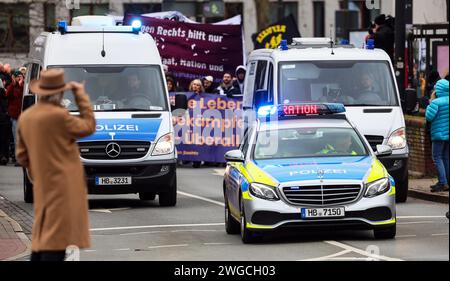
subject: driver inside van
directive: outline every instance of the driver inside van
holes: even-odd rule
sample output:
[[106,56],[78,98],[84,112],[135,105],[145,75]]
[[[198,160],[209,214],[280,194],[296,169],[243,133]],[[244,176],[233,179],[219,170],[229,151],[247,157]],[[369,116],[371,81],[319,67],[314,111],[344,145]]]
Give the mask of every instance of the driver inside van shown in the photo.
[[375,86],[375,81],[373,76],[369,73],[365,72],[366,73],[362,73],[359,77],[359,82],[358,80],[359,86],[356,90],[357,98],[357,104],[379,105],[382,101],[377,90]]
[[127,106],[133,108],[149,108],[152,106],[152,102],[150,98],[146,94],[142,87],[143,82],[142,81],[137,73],[132,73],[127,76],[127,95],[128,97],[126,101]]

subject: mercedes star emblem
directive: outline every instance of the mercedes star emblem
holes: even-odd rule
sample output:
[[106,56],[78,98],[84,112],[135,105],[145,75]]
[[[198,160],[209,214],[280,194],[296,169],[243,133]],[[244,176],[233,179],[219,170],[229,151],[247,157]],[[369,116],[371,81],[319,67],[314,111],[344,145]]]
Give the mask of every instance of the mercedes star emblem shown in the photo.
[[324,170],[318,170],[317,173],[318,178],[322,180],[324,176],[325,172]]
[[107,155],[112,158],[116,158],[120,155],[121,151],[121,147],[116,143],[114,143],[112,142],[107,145],[105,150]]

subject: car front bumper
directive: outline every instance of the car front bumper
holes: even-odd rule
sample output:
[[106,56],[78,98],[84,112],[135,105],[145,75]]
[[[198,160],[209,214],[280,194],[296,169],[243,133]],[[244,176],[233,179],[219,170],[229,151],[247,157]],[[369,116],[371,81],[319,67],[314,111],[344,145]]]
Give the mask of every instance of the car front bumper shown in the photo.
[[[247,223],[247,228],[260,231],[268,231],[278,229],[295,227],[312,229],[316,228],[349,229],[371,229],[382,228],[396,223],[395,187],[391,187],[391,189],[386,193],[373,198],[369,198],[361,197],[355,202],[348,204],[332,206],[299,206],[290,204],[284,199],[277,201],[269,201],[257,198],[250,195],[251,200],[243,199]],[[305,219],[301,217],[302,208],[332,208],[335,207],[345,207],[345,217],[337,218]]]

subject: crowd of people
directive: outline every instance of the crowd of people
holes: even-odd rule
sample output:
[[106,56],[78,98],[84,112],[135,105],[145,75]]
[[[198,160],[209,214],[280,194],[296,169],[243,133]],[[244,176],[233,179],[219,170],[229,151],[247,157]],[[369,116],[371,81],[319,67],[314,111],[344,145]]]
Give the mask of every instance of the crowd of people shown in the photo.
[[217,94],[221,96],[225,96],[231,98],[242,97],[244,92],[244,83],[246,75],[246,67],[241,65],[237,67],[235,73],[229,71],[225,71],[220,82],[216,84],[212,76],[205,76],[200,79],[195,79],[191,81],[188,88],[184,88],[177,82],[176,77],[165,69],[166,73],[166,80],[167,86],[169,93],[174,92],[192,92],[198,94]]
[[10,162],[18,167],[14,154],[14,150],[16,142],[16,133],[17,121],[19,118],[21,111],[25,74],[26,76],[26,67],[21,67],[15,70],[8,64],[4,64],[0,63],[0,165],[6,165]]
[[[205,76],[200,79],[195,79],[190,82],[188,88],[183,88],[177,81],[175,76],[169,72],[167,67],[164,68],[167,86],[169,93],[180,92],[190,92],[198,95],[207,94],[214,94],[225,97],[232,98],[236,98],[243,97],[244,91],[244,83],[247,71],[245,66],[242,65],[237,67],[234,73],[227,71],[224,72],[221,80],[219,83],[215,83],[213,76]],[[194,168],[200,168],[203,164],[207,166],[219,166],[224,164],[204,162],[195,161],[193,162],[184,161],[180,161],[179,165],[187,165],[192,164]]]

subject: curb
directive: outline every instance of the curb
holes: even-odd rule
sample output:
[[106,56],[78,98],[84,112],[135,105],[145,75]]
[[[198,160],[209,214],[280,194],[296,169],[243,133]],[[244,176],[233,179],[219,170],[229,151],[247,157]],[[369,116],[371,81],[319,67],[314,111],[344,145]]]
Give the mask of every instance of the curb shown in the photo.
[[31,241],[23,231],[23,230],[19,223],[18,223],[1,210],[0,211],[0,217],[2,217],[10,223],[13,229],[17,236],[26,247],[26,248],[23,252],[19,254],[2,260],[3,261],[12,261],[23,258],[30,255],[31,253]]
[[408,196],[412,197],[413,198],[424,200],[438,203],[449,204],[449,197],[447,196],[442,195],[438,194],[434,194],[426,192],[420,191],[414,189],[410,189],[408,192]]

